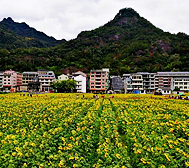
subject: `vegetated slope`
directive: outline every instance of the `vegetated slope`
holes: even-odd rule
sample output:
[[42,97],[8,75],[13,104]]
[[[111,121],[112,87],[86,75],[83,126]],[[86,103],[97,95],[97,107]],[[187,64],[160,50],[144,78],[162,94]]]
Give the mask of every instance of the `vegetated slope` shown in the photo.
[[[84,72],[88,72],[92,69],[96,69],[104,67],[109,67],[112,74],[120,74],[141,71],[147,71],[151,72],[162,71],[189,71],[189,36],[183,33],[178,33],[177,35],[169,33],[157,28],[131,8],[125,8],[120,10],[113,20],[102,26],[94,30],[81,32],[76,39],[65,42],[52,48],[40,49],[19,49],[8,51],[2,51],[7,59],[4,68],[12,67],[19,71],[28,70],[34,70],[38,68],[47,68],[53,70],[58,74],[64,72],[79,70],[83,70]],[[15,59],[12,64],[7,61],[11,58]]]
[[19,48],[38,47],[38,48],[54,46],[62,42],[66,40],[60,41],[59,41],[52,37],[47,36],[47,35],[42,32],[40,32],[35,29],[30,27],[25,23],[18,23],[13,21],[12,18],[8,17],[10,18],[4,18],[3,21],[0,22],[0,48],[4,48],[11,49]]

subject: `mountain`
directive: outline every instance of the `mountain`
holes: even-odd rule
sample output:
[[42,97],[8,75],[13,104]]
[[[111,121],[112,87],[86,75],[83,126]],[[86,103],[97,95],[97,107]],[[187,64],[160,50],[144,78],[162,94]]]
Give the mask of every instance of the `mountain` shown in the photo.
[[[30,70],[35,70],[40,68],[44,68],[54,70],[56,74],[65,73],[72,71],[81,70],[88,73],[92,69],[98,69],[104,67],[109,67],[112,74],[120,74],[141,71],[155,72],[158,71],[189,71],[189,36],[183,33],[173,34],[164,31],[156,27],[147,20],[139,15],[136,11],[131,8],[123,8],[118,13],[113,20],[98,28],[90,31],[84,31],[79,34],[77,38],[60,44],[52,48],[39,49],[35,48],[7,50],[1,50],[0,53],[1,58],[0,63],[4,61],[1,67],[5,69],[11,68],[19,71]],[[14,60],[11,62],[8,60]]]
[[42,32],[40,32],[35,29],[30,27],[25,23],[18,23],[13,21],[12,18],[8,17],[7,20],[5,17],[0,23],[0,48],[6,48],[10,49],[17,48],[38,47],[40,48],[45,47],[49,47],[54,46],[61,43],[62,42],[66,41],[65,40],[61,41],[59,41],[52,37],[47,36],[47,35]]

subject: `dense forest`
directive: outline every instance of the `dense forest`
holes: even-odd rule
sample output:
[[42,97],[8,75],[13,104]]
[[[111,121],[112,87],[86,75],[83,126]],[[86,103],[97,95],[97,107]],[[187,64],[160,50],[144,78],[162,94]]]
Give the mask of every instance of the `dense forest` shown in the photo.
[[183,33],[173,34],[164,31],[156,27],[144,18],[140,16],[137,12],[130,8],[125,8],[120,10],[113,20],[110,21],[106,24],[94,30],[81,32],[75,39],[68,41],[64,40],[58,41],[56,39],[46,36],[43,32],[38,32],[24,23],[15,23],[11,18],[5,19],[0,23],[0,70],[13,69],[20,72],[27,71],[35,71],[38,69],[46,69],[55,71],[56,75],[63,73],[80,70],[88,73],[92,69],[97,69],[105,67],[110,68],[111,74],[119,74],[143,71],[153,72],[162,71],[189,71],[189,36]]

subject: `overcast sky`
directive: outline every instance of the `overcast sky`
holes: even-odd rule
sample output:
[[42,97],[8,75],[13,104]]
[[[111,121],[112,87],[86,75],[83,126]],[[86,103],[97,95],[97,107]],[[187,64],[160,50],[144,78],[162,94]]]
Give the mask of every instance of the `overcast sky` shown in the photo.
[[0,0],[0,20],[3,20],[3,18],[11,17],[15,22],[25,22],[31,27],[43,32],[49,36],[52,36],[59,40],[64,38],[64,39],[68,40],[76,38],[78,34],[82,31],[87,30],[91,30],[103,25],[114,18],[114,16],[118,13],[120,9],[127,7],[131,7],[136,11],[143,17],[149,21],[157,27],[169,32],[174,33],[183,32],[189,35],[189,0]]

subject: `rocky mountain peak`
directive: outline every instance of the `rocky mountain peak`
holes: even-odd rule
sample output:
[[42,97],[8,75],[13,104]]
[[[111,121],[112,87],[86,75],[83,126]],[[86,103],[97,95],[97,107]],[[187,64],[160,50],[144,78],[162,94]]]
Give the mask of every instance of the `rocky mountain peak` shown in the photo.
[[6,18],[4,18],[2,22],[3,22],[6,23],[4,22],[10,23],[14,23],[13,19],[10,17]]
[[119,19],[127,17],[131,18],[129,17],[140,17],[140,16],[134,9],[130,8],[124,8],[120,10],[119,11],[119,12],[115,17],[114,19]]

